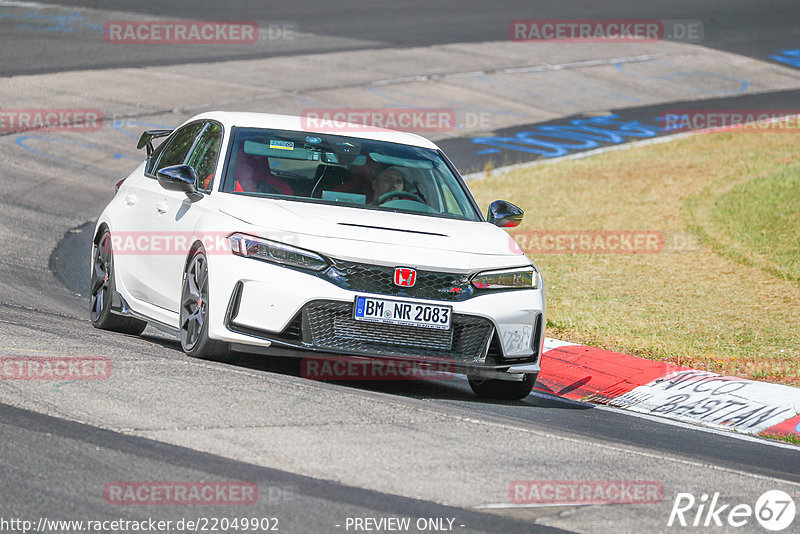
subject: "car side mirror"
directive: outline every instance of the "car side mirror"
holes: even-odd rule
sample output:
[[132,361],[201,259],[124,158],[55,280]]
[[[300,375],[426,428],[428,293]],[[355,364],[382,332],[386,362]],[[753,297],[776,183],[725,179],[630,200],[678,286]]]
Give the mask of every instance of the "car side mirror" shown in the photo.
[[197,200],[203,197],[203,194],[198,191],[196,187],[198,179],[196,172],[190,165],[174,165],[157,170],[157,179],[161,186],[168,190],[183,192],[192,200]]
[[523,210],[515,205],[505,201],[498,200],[491,203],[488,209],[487,216],[487,221],[499,227],[509,228],[518,226],[522,221],[524,214]]

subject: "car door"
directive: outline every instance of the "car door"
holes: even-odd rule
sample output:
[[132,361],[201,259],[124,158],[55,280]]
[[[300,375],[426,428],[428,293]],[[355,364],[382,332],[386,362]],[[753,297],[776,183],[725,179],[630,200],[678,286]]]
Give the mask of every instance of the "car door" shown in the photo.
[[[182,163],[191,166],[199,177],[195,187],[205,195],[201,198],[189,198],[185,193],[160,189],[155,205],[156,221],[161,229],[169,228],[170,232],[175,232],[171,253],[155,255],[153,265],[159,273],[154,282],[157,294],[156,304],[175,312],[179,312],[179,303],[185,262],[192,240],[197,223],[208,203],[218,159],[223,135],[223,127],[215,121],[208,121],[203,126]],[[216,236],[198,236],[202,238],[212,237],[216,240]],[[160,165],[160,169],[167,165]]]
[[184,162],[205,125],[205,121],[197,121],[184,126],[175,131],[151,157],[146,164],[144,176],[131,185],[126,193],[126,210],[125,233],[134,237],[135,250],[126,253],[125,262],[125,283],[130,293],[134,298],[169,309],[172,307],[164,306],[165,299],[160,293],[162,285],[161,257],[168,252],[164,247],[165,236],[174,235],[176,226],[165,215],[164,195],[166,191],[159,183],[156,177],[157,169]]

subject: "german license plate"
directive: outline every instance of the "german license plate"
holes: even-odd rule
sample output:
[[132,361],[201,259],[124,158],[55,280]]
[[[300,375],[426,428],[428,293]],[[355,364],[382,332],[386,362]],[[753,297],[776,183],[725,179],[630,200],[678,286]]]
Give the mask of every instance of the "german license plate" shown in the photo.
[[448,306],[433,305],[381,299],[362,296],[356,296],[354,311],[354,320],[429,328],[443,330],[449,330],[451,321],[452,309]]

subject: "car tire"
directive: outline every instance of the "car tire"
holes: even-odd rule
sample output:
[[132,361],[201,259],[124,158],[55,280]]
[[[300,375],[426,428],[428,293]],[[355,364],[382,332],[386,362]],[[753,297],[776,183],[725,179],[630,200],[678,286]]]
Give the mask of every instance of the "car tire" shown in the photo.
[[536,382],[538,373],[534,374],[525,374],[523,381],[511,381],[495,379],[484,379],[469,377],[469,384],[474,393],[479,397],[483,399],[514,400],[521,400],[527,397],[531,392]]
[[90,283],[90,319],[95,328],[133,335],[140,335],[147,326],[147,322],[135,318],[122,316],[112,313],[111,308],[112,297],[116,291],[114,273],[113,252],[110,232],[106,228],[95,245],[92,260],[92,271]]
[[181,295],[179,326],[181,347],[186,354],[195,358],[208,359],[216,359],[226,355],[228,347],[226,343],[208,338],[208,312],[209,308],[208,287],[208,264],[206,256],[202,249],[196,249],[192,255],[184,274]]

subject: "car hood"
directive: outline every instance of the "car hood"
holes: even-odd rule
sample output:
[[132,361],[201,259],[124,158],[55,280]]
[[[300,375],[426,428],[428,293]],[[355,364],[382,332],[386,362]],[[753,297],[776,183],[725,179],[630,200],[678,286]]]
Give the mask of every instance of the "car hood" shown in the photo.
[[[219,207],[221,212],[256,227],[263,228],[266,233],[261,237],[268,237],[269,232],[276,231],[297,235],[300,245],[336,256],[352,246],[376,244],[405,248],[432,249],[438,252],[450,251],[474,255],[489,255],[519,258],[521,254],[513,239],[503,230],[489,223],[458,220],[436,217],[305,202],[237,196]],[[348,242],[351,246],[345,246],[342,242]]]

